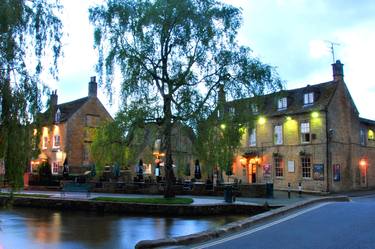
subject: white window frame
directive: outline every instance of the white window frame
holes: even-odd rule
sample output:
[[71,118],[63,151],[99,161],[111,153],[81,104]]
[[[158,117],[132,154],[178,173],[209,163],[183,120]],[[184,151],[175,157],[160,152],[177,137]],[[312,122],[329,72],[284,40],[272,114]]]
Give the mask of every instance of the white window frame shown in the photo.
[[277,145],[282,145],[283,143],[283,126],[281,125],[275,125],[274,128],[274,144]]
[[304,96],[304,105],[310,105],[314,103],[314,92],[307,92],[309,93],[305,93]]
[[58,161],[54,161],[56,162],[52,162],[51,168],[51,172],[53,175],[57,175],[59,172],[59,170],[60,166]]
[[311,135],[310,122],[306,121],[300,123],[300,129],[301,139],[301,143],[311,143]]
[[281,98],[278,100],[278,110],[283,110],[287,109],[287,98],[285,97]]
[[311,179],[312,175],[311,170],[312,172],[312,161],[311,156],[304,156],[302,157],[301,158],[301,168],[302,178],[307,179]]
[[249,140],[249,146],[251,147],[255,147],[256,145],[256,128],[252,128],[250,129]]
[[284,169],[282,159],[280,156],[276,156],[278,157],[274,157],[275,173],[275,177],[280,178],[284,177]]

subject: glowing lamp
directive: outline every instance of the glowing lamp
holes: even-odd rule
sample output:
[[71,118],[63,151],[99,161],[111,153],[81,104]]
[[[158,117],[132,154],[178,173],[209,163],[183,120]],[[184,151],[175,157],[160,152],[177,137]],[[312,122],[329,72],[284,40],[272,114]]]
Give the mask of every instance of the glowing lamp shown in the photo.
[[316,112],[312,112],[311,115],[312,118],[318,118],[319,117],[319,113],[315,111]]
[[258,120],[258,122],[260,125],[264,125],[266,123],[266,119],[264,117],[260,117]]
[[245,166],[246,164],[246,160],[247,162],[246,158],[241,158],[240,161],[241,165]]
[[286,118],[287,121],[291,121],[292,119],[292,117],[288,116]]
[[220,127],[223,131],[226,127],[226,125],[225,124],[221,124]]
[[364,169],[365,168],[367,167],[367,163],[365,159],[361,159],[359,162],[359,166]]

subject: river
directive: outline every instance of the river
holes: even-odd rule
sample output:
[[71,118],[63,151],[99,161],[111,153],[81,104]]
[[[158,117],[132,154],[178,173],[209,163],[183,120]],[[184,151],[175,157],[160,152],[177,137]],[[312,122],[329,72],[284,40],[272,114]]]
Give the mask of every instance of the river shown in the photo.
[[244,216],[184,217],[175,218],[167,217],[131,216],[104,214],[89,212],[55,211],[57,210],[23,208],[15,208],[11,209],[0,209],[0,249],[84,249],[88,248],[92,249],[101,248],[129,249],[134,247],[137,242],[141,240],[171,237],[190,234],[214,228],[239,219],[244,218]]

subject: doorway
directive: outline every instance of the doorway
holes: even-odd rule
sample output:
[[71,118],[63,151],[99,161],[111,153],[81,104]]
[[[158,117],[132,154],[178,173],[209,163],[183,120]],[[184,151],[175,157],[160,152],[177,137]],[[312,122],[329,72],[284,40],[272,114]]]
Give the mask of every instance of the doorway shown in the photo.
[[249,166],[249,171],[248,169],[249,175],[249,183],[256,183],[256,171],[257,169],[256,164],[254,164],[250,163]]

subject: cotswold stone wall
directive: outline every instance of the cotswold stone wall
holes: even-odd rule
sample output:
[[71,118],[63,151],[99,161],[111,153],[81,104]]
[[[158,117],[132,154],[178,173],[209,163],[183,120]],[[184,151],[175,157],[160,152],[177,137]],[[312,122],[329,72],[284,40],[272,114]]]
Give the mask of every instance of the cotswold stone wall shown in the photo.
[[[230,215],[238,214],[245,215],[255,215],[269,210],[268,206],[255,205],[227,204],[205,205],[173,205],[151,204],[120,203],[110,202],[103,202],[87,200],[60,199],[44,198],[18,197],[13,200],[12,205],[18,207],[24,207],[43,208],[65,210],[71,210],[90,211],[102,213],[140,214],[147,214],[167,216],[195,216]],[[8,197],[0,197],[0,205],[5,206],[9,199]]]

